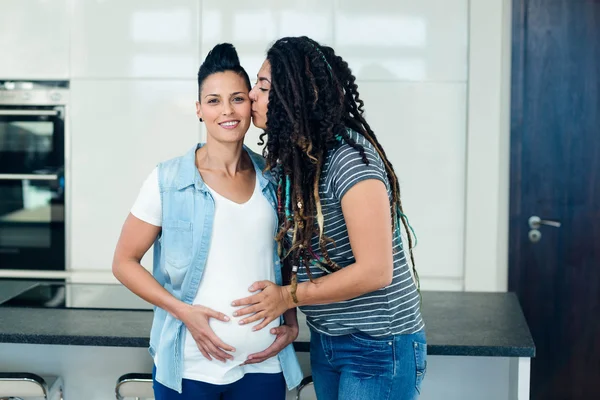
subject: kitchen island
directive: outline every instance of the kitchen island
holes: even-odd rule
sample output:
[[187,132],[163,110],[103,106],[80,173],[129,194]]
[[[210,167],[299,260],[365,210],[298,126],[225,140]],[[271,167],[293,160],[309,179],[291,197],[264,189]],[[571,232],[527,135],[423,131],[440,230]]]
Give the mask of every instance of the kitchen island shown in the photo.
[[[131,372],[151,372],[152,361],[147,351],[152,314],[151,306],[133,295],[120,285],[72,284],[11,280],[1,280],[0,288],[0,372],[23,371],[41,374],[61,375],[65,382],[65,400],[84,398],[91,400],[111,398],[116,380],[120,375]],[[535,347],[516,296],[509,293],[423,292],[422,310],[426,325],[428,342],[428,372],[423,384],[421,399],[470,400],[528,399],[530,359],[535,356]],[[303,314],[299,313],[300,333],[294,344],[306,376],[310,374],[308,356],[310,333],[305,323]]]

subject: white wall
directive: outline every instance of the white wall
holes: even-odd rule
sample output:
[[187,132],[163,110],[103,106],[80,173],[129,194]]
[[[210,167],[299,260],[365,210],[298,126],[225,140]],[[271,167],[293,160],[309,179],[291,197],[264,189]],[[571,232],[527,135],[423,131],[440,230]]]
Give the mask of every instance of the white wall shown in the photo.
[[[366,104],[366,116],[382,142],[400,178],[403,204],[420,240],[415,253],[424,290],[504,290],[506,277],[507,167],[508,161],[505,96],[508,83],[504,66],[509,22],[505,15],[510,0],[469,1],[465,0],[303,0],[213,1],[191,0],[72,1],[10,0],[3,3],[0,28],[0,53],[18,55],[0,63],[0,78],[70,79],[72,83],[70,189],[69,275],[73,274],[81,280],[109,280],[112,252],[123,221],[145,176],[158,161],[180,154],[204,135],[194,115],[195,75],[202,58],[217,42],[233,41],[251,77],[256,75],[269,43],[281,36],[305,34],[333,47],[348,60],[358,78],[359,89]],[[54,28],[39,21],[49,14],[61,22]],[[256,149],[258,130],[252,128],[246,142]],[[1,275],[14,275],[20,272],[0,271]],[[23,16],[33,11],[32,22]],[[37,47],[56,50],[37,52]]]

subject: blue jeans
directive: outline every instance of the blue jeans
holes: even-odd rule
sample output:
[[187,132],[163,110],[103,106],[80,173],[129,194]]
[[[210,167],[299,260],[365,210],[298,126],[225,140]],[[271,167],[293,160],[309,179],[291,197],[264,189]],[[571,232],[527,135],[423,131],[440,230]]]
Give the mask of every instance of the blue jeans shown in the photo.
[[153,387],[156,400],[198,400],[196,399],[208,400],[284,400],[286,396],[286,384],[282,373],[246,373],[243,378],[231,384],[219,385],[211,384],[199,381],[183,379],[181,394],[174,390],[170,389],[156,381],[155,376],[156,368],[153,369]]
[[311,331],[310,353],[312,374],[317,398],[321,400],[354,400],[358,399],[397,400],[412,400],[418,398],[422,381],[426,372],[426,339],[424,330],[413,334],[375,338],[363,333],[356,333],[340,336],[328,336]]

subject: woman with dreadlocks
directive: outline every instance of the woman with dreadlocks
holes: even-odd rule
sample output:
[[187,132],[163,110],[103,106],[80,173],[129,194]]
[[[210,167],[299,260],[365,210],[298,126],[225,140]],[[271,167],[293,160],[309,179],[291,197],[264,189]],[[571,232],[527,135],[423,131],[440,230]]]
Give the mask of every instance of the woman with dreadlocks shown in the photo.
[[[420,311],[420,296],[412,252],[412,230],[402,208],[398,179],[387,156],[363,114],[363,102],[348,64],[330,48],[305,37],[289,37],[278,40],[267,52],[267,58],[259,72],[257,82],[250,94],[253,104],[253,123],[265,130],[267,167],[278,174],[279,251],[290,276],[290,285],[280,286],[268,281],[255,282],[249,289],[258,293],[233,302],[240,308],[234,314],[247,316],[240,323],[261,322],[253,329],[260,329],[289,309],[299,307],[306,315],[311,334],[311,368],[318,399],[413,399],[418,396],[426,368],[426,337]],[[401,231],[406,233],[406,240],[402,239]]]

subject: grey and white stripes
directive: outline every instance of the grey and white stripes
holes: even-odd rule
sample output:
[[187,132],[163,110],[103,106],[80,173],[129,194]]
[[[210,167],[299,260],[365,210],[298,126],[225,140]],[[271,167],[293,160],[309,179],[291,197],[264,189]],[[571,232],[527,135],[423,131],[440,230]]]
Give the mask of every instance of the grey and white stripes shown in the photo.
[[[411,334],[424,328],[420,312],[420,297],[410,271],[403,248],[399,227],[396,227],[393,237],[393,255],[394,267],[392,283],[385,288],[345,301],[330,304],[301,307],[301,311],[306,314],[309,327],[321,333],[329,335],[342,335],[360,331],[375,337],[397,334]],[[365,153],[370,163],[367,167],[358,151],[345,143],[330,151],[322,173],[320,184],[320,193],[325,223],[325,235],[334,240],[335,244],[329,243],[326,248],[332,260],[342,267],[355,263],[341,207],[341,199],[352,186],[363,180],[374,179],[382,181],[387,187],[389,197],[391,192],[384,165],[376,150],[363,136],[350,130],[351,137],[365,148]],[[309,279],[305,268],[298,271],[298,281],[303,282]],[[316,267],[311,267],[311,274],[315,279],[326,273]],[[314,252],[320,254],[317,235],[311,239]]]

